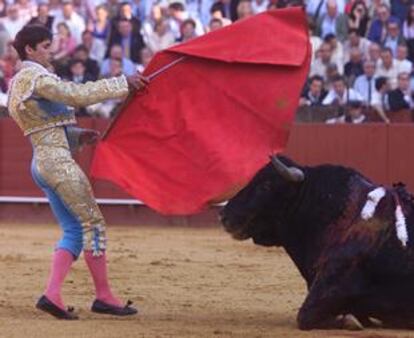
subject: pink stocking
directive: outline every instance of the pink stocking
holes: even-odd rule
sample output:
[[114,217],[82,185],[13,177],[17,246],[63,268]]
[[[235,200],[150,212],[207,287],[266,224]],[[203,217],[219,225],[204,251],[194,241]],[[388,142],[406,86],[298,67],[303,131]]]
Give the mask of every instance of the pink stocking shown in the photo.
[[84,251],[84,257],[93,279],[95,286],[96,295],[96,299],[111,305],[119,306],[123,306],[120,300],[113,295],[109,285],[107,274],[107,269],[106,256],[105,252],[100,256],[93,256],[92,251]]
[[61,288],[65,278],[67,275],[74,260],[74,257],[72,253],[64,249],[57,249],[54,253],[50,274],[47,286],[44,295],[52,302],[63,310],[66,310],[61,297]]

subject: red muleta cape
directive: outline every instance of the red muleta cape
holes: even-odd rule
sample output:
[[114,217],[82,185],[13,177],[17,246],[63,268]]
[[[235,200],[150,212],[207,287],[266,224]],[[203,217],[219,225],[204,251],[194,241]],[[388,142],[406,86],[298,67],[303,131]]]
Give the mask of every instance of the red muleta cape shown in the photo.
[[229,197],[243,187],[268,160],[268,154],[282,151],[286,144],[301,90],[308,73],[310,54],[307,23],[304,11],[300,7],[269,11],[241,21],[156,54],[143,74],[153,77],[146,92],[136,94],[122,110],[104,138],[97,146],[91,170],[94,177],[110,180],[141,201],[162,214],[192,214],[200,211],[210,204]]

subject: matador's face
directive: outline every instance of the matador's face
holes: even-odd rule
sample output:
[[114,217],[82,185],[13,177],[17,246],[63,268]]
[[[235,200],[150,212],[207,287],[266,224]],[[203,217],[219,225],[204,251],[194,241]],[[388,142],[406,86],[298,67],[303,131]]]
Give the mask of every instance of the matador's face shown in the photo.
[[35,48],[34,49],[29,46],[26,47],[26,51],[28,59],[32,61],[34,61],[42,65],[47,68],[50,67],[51,55],[52,57],[51,50],[51,42],[50,40],[46,40],[37,44]]

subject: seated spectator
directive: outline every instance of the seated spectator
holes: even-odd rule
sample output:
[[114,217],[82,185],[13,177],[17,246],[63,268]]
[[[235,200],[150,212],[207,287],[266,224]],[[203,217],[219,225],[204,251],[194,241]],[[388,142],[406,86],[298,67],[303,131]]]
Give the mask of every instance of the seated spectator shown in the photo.
[[322,15],[316,22],[317,32],[318,36],[324,39],[328,34],[332,34],[336,36],[341,42],[347,38],[347,34],[348,28],[347,19],[346,15],[339,13],[337,4],[335,0],[326,0],[326,14]]
[[100,40],[104,42],[108,41],[111,25],[109,18],[109,15],[107,7],[103,3],[95,8],[95,19],[88,23],[88,30],[92,32],[93,37]]
[[7,12],[7,17],[1,18],[1,22],[9,36],[12,41],[15,37],[18,31],[20,31],[27,22],[26,18],[23,18],[20,14],[18,9],[18,5],[12,4],[8,7]]
[[332,63],[327,65],[326,69],[325,80],[326,78],[325,85],[325,89],[329,91],[333,87],[333,83],[338,76],[341,76],[341,74],[339,73],[337,65],[334,63]]
[[215,31],[223,27],[223,21],[217,18],[212,18],[210,21],[208,28],[209,33],[210,32]]
[[93,79],[91,80],[97,80],[99,76],[100,72],[100,68],[98,62],[94,59],[91,56],[88,48],[84,45],[79,45],[75,50],[73,54],[73,58],[82,61],[86,69],[86,73]]
[[[316,20],[321,17],[325,15],[327,11],[327,6],[324,6],[324,1],[318,0],[308,0],[307,3],[306,8],[306,12],[312,17]],[[345,11],[345,4],[348,2],[344,0],[337,0],[336,2],[338,10],[339,13],[343,14]]]
[[390,91],[388,95],[388,101],[390,112],[394,112],[405,109],[409,109],[413,108],[413,102],[412,93],[410,87],[410,77],[408,73],[400,73],[398,76],[398,85],[396,89]]
[[367,106],[371,106],[376,89],[375,88],[375,63],[369,60],[364,62],[363,67],[363,74],[357,77],[354,83],[353,87],[361,96],[363,101]]
[[392,52],[390,48],[382,48],[381,54],[380,61],[377,66],[375,75],[378,77],[383,76],[388,78],[390,82],[391,88],[395,89],[397,85],[397,77],[400,72],[398,63],[393,57]]
[[317,52],[321,46],[323,41],[320,37],[316,35],[315,30],[316,32],[316,28],[315,24],[311,18],[308,18],[308,24],[310,41],[312,49],[312,57],[311,62],[314,62],[316,55]]
[[[92,105],[91,105],[86,108],[88,115],[95,116],[103,117],[104,118],[108,118],[112,116],[122,102],[122,99],[111,99],[113,100],[108,100]],[[112,77],[119,76],[123,74],[123,67],[121,59],[113,58],[108,61],[108,72],[106,77]]]
[[399,23],[403,23],[406,17],[409,10],[409,7],[411,2],[410,1],[402,0],[393,0],[389,3],[391,3],[391,11],[392,15],[396,17],[398,19]]
[[117,21],[118,27],[118,34],[115,35],[109,45],[107,55],[109,54],[109,50],[111,49],[113,45],[118,45],[122,46],[122,57],[129,59],[135,63],[140,63],[140,50],[145,46],[142,35],[138,32],[133,32],[133,26],[131,21],[127,19],[120,19]]
[[369,15],[371,19],[378,17],[378,13],[381,9],[381,6],[385,5],[388,8],[390,8],[390,0],[371,0],[368,9]]
[[413,65],[411,61],[407,59],[408,55],[408,49],[406,45],[402,44],[401,44],[397,46],[396,55],[396,60],[398,61],[399,65],[399,72],[403,72],[411,74],[412,70],[412,65]]
[[149,48],[145,47],[141,50],[141,57],[142,63],[138,65],[137,64],[137,69],[139,72],[143,72],[151,60],[154,54]]
[[124,74],[128,76],[134,74],[136,71],[136,66],[130,59],[123,57],[123,53],[121,45],[118,45],[114,44],[111,48],[109,53],[109,57],[104,60],[101,65],[101,68],[100,73],[101,77],[108,77],[110,73],[110,68],[111,60],[115,59],[120,60],[121,60],[122,72]]
[[377,67],[380,61],[381,52],[381,48],[379,44],[374,42],[371,42],[368,49],[368,60],[374,62]]
[[403,44],[404,40],[401,34],[400,33],[399,23],[398,22],[394,20],[389,20],[386,26],[387,27],[386,34],[383,41],[383,46],[386,47],[390,48],[392,51],[393,56],[396,57],[397,53],[397,49],[398,45]]
[[[370,43],[367,39],[358,35],[358,33],[356,29],[350,29],[349,32],[348,39],[344,42],[343,47],[343,59],[345,63],[349,61],[351,48],[357,48],[361,51],[363,59],[365,60],[365,59],[369,58],[369,48],[371,44]],[[380,48],[381,47],[377,46],[378,54],[378,58],[379,56]]]
[[[69,62],[69,73],[67,78],[66,79],[75,83],[85,83],[89,81],[93,81],[94,80],[92,76],[86,72],[86,68],[85,65],[82,60],[74,59]],[[75,108],[75,112],[76,116],[86,116],[88,115],[85,107],[81,107],[79,108]]]
[[37,16],[33,17],[28,23],[34,25],[32,24],[42,25],[46,27],[50,30],[52,30],[53,20],[54,22],[54,18],[53,16],[49,14],[49,5],[46,3],[40,3],[38,7]]
[[66,79],[75,83],[85,83],[89,81],[93,81],[94,80],[91,74],[87,73],[85,65],[83,61],[79,59],[72,59],[69,64],[69,75]]
[[9,88],[10,83],[12,78],[17,70],[21,61],[17,54],[16,50],[13,46],[13,42],[9,41],[7,45],[6,51],[0,59],[0,68],[3,74],[3,78],[5,83],[5,87],[1,88],[1,81],[0,83],[0,87],[3,92],[6,92]]
[[185,42],[190,40],[196,37],[196,34],[195,29],[196,25],[195,21],[191,19],[188,19],[184,21],[181,26],[181,35],[177,41],[178,42]]
[[[142,24],[142,29],[141,29],[143,36],[145,44],[149,43],[148,42],[148,38],[154,31],[155,24],[162,20],[166,21],[166,17],[164,17],[160,4],[153,4],[150,11],[148,16],[145,19]],[[169,27],[166,29],[169,30]]]
[[26,22],[30,22],[31,18],[37,15],[37,6],[36,2],[29,0],[16,0],[15,2],[19,12],[19,16]]
[[7,0],[0,0],[0,18],[6,17],[7,16],[7,12],[8,4]]
[[322,77],[315,75],[309,79],[309,83],[306,87],[301,96],[299,103],[300,106],[321,106],[323,100],[327,94],[327,92],[324,88],[324,81]]
[[90,58],[97,61],[99,64],[103,61],[105,54],[106,47],[104,41],[100,39],[95,38],[92,33],[92,32],[87,30],[82,33],[82,44],[86,49],[87,47],[88,53]]
[[253,14],[258,14],[263,12],[266,11],[269,4],[269,0],[252,0],[251,4],[252,6]]
[[204,34],[204,30],[202,25],[198,18],[192,17],[186,9],[184,3],[180,0],[173,0],[169,5],[168,10],[168,14],[169,18],[168,21],[169,29],[174,35],[175,39],[179,39],[181,35],[180,27],[182,23],[187,19],[193,19],[196,24],[196,35],[199,36]]
[[225,10],[225,6],[223,2],[219,1],[217,1],[211,6],[210,13],[212,19],[219,19],[222,23],[223,26],[226,26],[231,24],[233,22],[228,18],[226,17]]
[[384,40],[386,34],[387,22],[394,20],[399,20],[391,16],[389,7],[383,3],[378,9],[377,14],[378,18],[373,20],[370,27],[367,38],[371,41],[381,44]]
[[348,79],[349,83],[353,83],[357,77],[363,74],[363,70],[362,59],[361,51],[357,48],[352,48],[351,50],[350,57],[350,61],[345,64],[344,70],[344,74]]
[[119,30],[119,21],[129,21],[131,26],[131,30],[133,34],[140,34],[141,28],[141,22],[137,16],[133,15],[132,4],[128,1],[123,1],[119,3],[118,12],[116,16],[111,20],[111,33],[110,42],[112,42],[114,38],[116,39],[118,35],[121,35],[121,32]]
[[370,18],[369,19],[368,9],[364,1],[358,0],[353,3],[350,12],[348,16],[348,23],[349,31],[354,30],[358,36],[363,37],[365,36],[367,31],[368,25]]
[[402,33],[408,47],[409,60],[414,61],[414,4],[411,4],[407,13],[407,15],[405,20],[403,24]]
[[325,122],[328,124],[338,124],[347,123],[358,124],[366,122],[366,117],[362,110],[363,106],[362,107],[362,102],[358,100],[350,100],[346,105],[345,114],[341,115],[341,116],[329,119]]
[[66,64],[69,58],[69,56],[75,49],[77,44],[74,38],[72,37],[71,32],[67,24],[62,22],[57,25],[57,35],[54,37],[51,48],[52,50],[52,56],[54,61],[60,64]]
[[[58,17],[62,17],[62,5],[61,0],[49,0],[48,2],[49,10],[49,14],[55,18]],[[53,28],[53,25],[52,26]]]
[[332,49],[332,54],[331,59],[332,63],[333,63],[337,64],[339,72],[343,75],[344,68],[343,70],[344,64],[343,62],[344,58],[343,44],[337,39],[335,35],[331,34],[329,34],[325,37],[324,42],[329,43]]
[[362,101],[361,95],[351,88],[347,88],[345,78],[342,76],[338,76],[333,80],[332,88],[324,99],[322,103],[323,105],[327,105],[344,106],[350,101]]
[[151,32],[147,38],[147,47],[154,53],[167,48],[171,46],[175,43],[175,39],[173,34],[169,30],[168,24],[167,24],[166,20],[162,19],[155,23],[153,32]]
[[75,12],[73,5],[72,0],[64,0],[62,4],[62,11],[60,15],[55,15],[55,19],[53,23],[52,28],[53,33],[57,33],[57,27],[59,23],[64,22],[68,27],[72,37],[75,39],[76,44],[79,44],[81,41],[81,36],[82,32],[86,29],[85,21],[79,14]]
[[240,0],[237,6],[237,19],[235,20],[240,20],[251,16],[254,15],[252,4],[252,1],[250,0]]
[[389,111],[388,98],[388,93],[390,88],[388,79],[385,77],[378,77],[375,81],[375,88],[376,90],[373,95],[372,103],[371,107],[376,111],[381,119],[386,123],[391,123],[386,113]]
[[326,69],[328,65],[332,63],[331,59],[332,53],[332,48],[330,44],[323,42],[317,54],[317,56],[313,62],[311,63],[310,72],[309,76],[318,75],[326,79]]

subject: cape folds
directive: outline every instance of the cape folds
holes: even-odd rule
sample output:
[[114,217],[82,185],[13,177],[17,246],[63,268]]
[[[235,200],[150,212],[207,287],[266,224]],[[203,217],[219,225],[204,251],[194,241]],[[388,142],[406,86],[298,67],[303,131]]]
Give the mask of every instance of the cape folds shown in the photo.
[[192,214],[200,211],[211,203],[226,199],[243,187],[268,160],[268,155],[282,151],[286,144],[301,89],[307,76],[311,54],[305,14],[300,7],[269,11],[241,21],[156,54],[144,73],[152,78],[147,90],[134,96],[118,115],[104,139],[98,144],[92,165],[92,173],[94,177],[110,180],[149,206],[164,214]]

